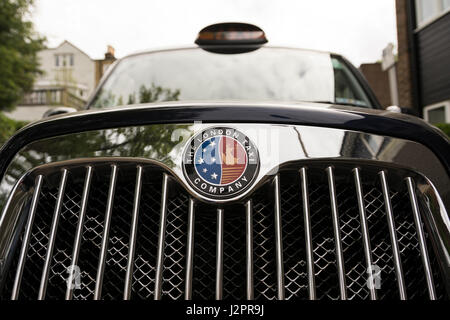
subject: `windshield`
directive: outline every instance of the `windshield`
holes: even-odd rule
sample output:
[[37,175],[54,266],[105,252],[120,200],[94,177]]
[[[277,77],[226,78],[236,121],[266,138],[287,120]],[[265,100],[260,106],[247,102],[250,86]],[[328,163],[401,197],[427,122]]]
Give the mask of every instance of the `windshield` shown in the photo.
[[295,49],[264,47],[254,51],[237,54],[221,54],[213,53],[197,48],[162,51],[131,56],[121,60],[110,74],[90,104],[90,108],[101,108],[132,104],[165,101],[210,100],[297,101],[322,102],[354,105],[364,107],[371,107],[370,100],[353,74],[340,59],[327,53]]

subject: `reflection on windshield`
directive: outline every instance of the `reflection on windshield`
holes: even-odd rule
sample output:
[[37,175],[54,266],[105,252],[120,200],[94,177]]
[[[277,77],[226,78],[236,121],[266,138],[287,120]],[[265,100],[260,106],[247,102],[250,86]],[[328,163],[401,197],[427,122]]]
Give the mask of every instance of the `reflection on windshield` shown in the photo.
[[362,106],[371,106],[363,90],[351,72],[333,56],[328,53],[281,48],[264,47],[255,51],[237,54],[220,54],[208,52],[199,48],[162,51],[131,56],[120,61],[105,82],[91,104],[95,108],[111,107],[118,105],[164,101],[208,100],[305,101],[351,101]]
[[141,85],[138,92],[129,93],[125,100],[122,95],[116,97],[111,90],[106,90],[102,88],[97,96],[99,97],[95,102],[93,107],[98,108],[109,106],[122,106],[126,100],[126,104],[130,105],[138,103],[147,103],[163,101],[177,101],[180,94],[180,90],[174,90],[163,88],[152,83],[149,87],[144,86],[146,85]]
[[164,124],[145,127],[130,127],[92,131],[66,135],[63,139],[60,137],[44,139],[33,143],[21,150],[15,161],[12,161],[7,173],[4,178],[4,184],[0,190],[0,210],[5,202],[7,194],[23,173],[30,169],[46,163],[75,159],[82,157],[112,157],[116,156],[127,157],[134,157],[138,155],[143,158],[160,160],[170,167],[174,166],[170,153],[174,151],[181,152],[175,148],[179,148],[180,139],[176,136],[173,136],[176,130],[188,129],[188,125],[184,125]]

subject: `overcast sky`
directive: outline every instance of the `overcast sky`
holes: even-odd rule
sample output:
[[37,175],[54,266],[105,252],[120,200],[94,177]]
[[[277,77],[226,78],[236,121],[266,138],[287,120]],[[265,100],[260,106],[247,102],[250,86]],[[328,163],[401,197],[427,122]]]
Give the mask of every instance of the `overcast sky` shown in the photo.
[[316,49],[341,53],[357,66],[365,62],[373,62],[380,59],[382,49],[390,42],[396,44],[395,0],[212,0],[49,0],[35,0],[33,19],[37,31],[46,36],[50,47],[58,46],[65,38],[94,58],[102,58],[108,44],[112,45],[116,50],[116,57],[122,57],[130,53],[151,48],[193,44],[198,31],[207,25],[218,22],[233,21],[254,23],[265,31],[270,44]]

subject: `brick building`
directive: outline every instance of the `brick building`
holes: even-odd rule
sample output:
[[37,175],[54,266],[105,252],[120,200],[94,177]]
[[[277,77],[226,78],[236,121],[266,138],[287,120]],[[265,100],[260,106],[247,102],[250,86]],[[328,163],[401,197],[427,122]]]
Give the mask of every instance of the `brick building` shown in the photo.
[[389,80],[387,72],[383,71],[380,62],[370,63],[361,64],[359,68],[364,75],[369,84],[374,92],[381,105],[385,108],[393,104],[391,102],[391,97],[389,84]]
[[111,64],[116,61],[115,54],[114,56],[115,51],[113,47],[109,45],[107,47],[107,51],[104,56],[104,59],[101,59],[95,60],[96,65],[95,68],[95,85],[97,86],[101,78]]

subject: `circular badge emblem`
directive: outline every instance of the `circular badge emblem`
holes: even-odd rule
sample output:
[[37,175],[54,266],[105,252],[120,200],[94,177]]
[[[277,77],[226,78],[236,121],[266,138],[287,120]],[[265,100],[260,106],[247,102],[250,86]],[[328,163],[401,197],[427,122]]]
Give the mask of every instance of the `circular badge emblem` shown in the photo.
[[257,175],[259,170],[259,156],[257,148],[251,140],[241,132],[233,128],[227,127],[215,127],[204,130],[193,136],[187,145],[184,151],[182,164],[185,177],[190,184],[198,193],[211,199],[221,199],[221,200],[233,198],[242,193],[250,187]]

